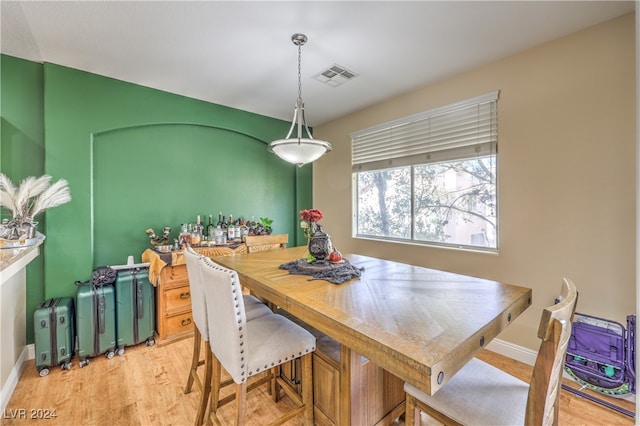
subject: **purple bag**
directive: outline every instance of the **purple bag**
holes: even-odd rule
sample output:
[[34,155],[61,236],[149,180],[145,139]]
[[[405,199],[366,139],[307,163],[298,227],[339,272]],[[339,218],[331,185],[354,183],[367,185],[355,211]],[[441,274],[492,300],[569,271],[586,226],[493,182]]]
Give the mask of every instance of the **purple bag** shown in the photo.
[[593,390],[611,395],[620,395],[635,391],[635,315],[627,316],[627,331],[621,323],[577,313],[575,315],[565,361],[565,370],[577,381]]

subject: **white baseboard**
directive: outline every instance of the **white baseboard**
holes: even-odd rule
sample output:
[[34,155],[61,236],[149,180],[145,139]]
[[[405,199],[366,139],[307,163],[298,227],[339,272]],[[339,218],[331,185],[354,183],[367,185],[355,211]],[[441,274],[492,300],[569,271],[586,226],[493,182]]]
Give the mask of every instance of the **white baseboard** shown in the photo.
[[4,412],[13,393],[17,385],[25,364],[27,360],[35,358],[35,352],[34,345],[32,344],[24,347],[19,357],[11,371],[5,383],[0,391],[0,412]]
[[535,364],[535,360],[537,356],[537,351],[536,351],[517,345],[498,339],[494,339],[488,344],[486,348],[491,351],[524,363],[532,366]]

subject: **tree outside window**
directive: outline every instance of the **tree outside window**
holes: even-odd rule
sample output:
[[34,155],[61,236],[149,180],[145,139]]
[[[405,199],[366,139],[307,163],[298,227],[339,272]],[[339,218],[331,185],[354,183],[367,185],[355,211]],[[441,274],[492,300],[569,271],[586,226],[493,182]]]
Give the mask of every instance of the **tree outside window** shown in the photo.
[[374,237],[461,246],[497,249],[497,222],[496,155],[372,171],[357,172],[357,236]]

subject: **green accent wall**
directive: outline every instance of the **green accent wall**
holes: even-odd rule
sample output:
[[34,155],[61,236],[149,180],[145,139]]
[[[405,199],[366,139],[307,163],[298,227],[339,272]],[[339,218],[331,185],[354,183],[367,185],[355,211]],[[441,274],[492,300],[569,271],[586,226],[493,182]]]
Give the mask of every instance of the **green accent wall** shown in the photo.
[[282,137],[291,125],[283,121],[148,88],[52,64],[44,64],[45,109],[46,173],[69,180],[73,201],[48,212],[46,230],[48,251],[45,266],[45,297],[55,297],[75,294],[74,280],[87,280],[93,268],[100,265],[125,263],[129,254],[140,262],[140,253],[150,246],[144,231],[151,226],[159,234],[163,226],[172,226],[172,237],[176,237],[181,223],[194,222],[198,214],[204,219],[219,212],[250,218],[268,217],[274,220],[274,233],[288,233],[292,243],[297,242],[299,208],[309,208],[311,197],[311,165],[300,169],[279,159],[267,151],[267,142]]
[[72,196],[71,202],[48,211],[39,218],[39,230],[47,236],[41,254],[27,269],[27,343],[33,343],[32,313],[39,302],[47,298],[76,295],[75,281],[88,279],[94,267],[106,264],[122,264],[130,254],[139,262],[142,251],[150,246],[144,230],[151,227],[159,234],[164,226],[172,226],[172,237],[176,237],[181,223],[194,222],[198,214],[205,220],[221,211],[226,215],[274,219],[274,233],[288,233],[291,246],[307,242],[299,229],[298,210],[312,208],[312,165],[296,168],[267,151],[267,143],[286,134],[291,123],[52,64],[41,64],[0,54],[0,103],[1,112],[0,168],[16,183],[28,176],[51,175],[54,181],[63,178],[68,180]]
[[[23,179],[29,176],[39,176],[44,174],[44,138],[43,105],[43,68],[41,64],[5,55],[0,55],[0,172],[8,176],[16,185]],[[27,342],[33,342],[33,318],[31,314],[35,308],[44,299],[44,267],[45,245],[41,245],[41,254],[27,266],[27,316],[26,329]],[[12,213],[1,211],[0,218],[10,218]],[[40,229],[44,228],[44,214],[37,218],[40,223]]]
[[149,244],[145,230],[151,226],[159,236],[164,226],[172,226],[172,237],[177,238],[180,223],[196,222],[196,214],[205,222],[212,213],[217,223],[220,210],[227,218],[231,212],[236,220],[240,216],[248,219],[268,216],[275,219],[274,232],[294,234],[289,213],[295,208],[294,175],[291,167],[282,165],[279,159],[267,151],[264,142],[240,133],[214,127],[176,123],[127,128],[95,135],[93,141],[93,259],[95,265],[124,263],[127,254],[138,256]]

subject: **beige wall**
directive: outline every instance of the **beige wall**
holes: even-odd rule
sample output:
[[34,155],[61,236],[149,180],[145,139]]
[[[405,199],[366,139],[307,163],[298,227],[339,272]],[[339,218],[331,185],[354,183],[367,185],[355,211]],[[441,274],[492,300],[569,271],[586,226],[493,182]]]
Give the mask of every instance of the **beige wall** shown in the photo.
[[[343,251],[371,255],[531,287],[534,295],[533,305],[499,337],[507,341],[533,349],[538,348],[537,329],[542,307],[553,303],[563,277],[572,277],[579,289],[578,311],[623,322],[627,314],[635,313],[635,154],[635,17],[630,14],[534,48],[368,108],[314,129],[316,137],[333,142],[334,151],[314,164],[314,206],[326,214],[323,222],[335,245]],[[499,254],[484,254],[405,244],[371,241],[352,238],[350,132],[404,116],[496,90],[500,90],[498,182],[499,186]]]

